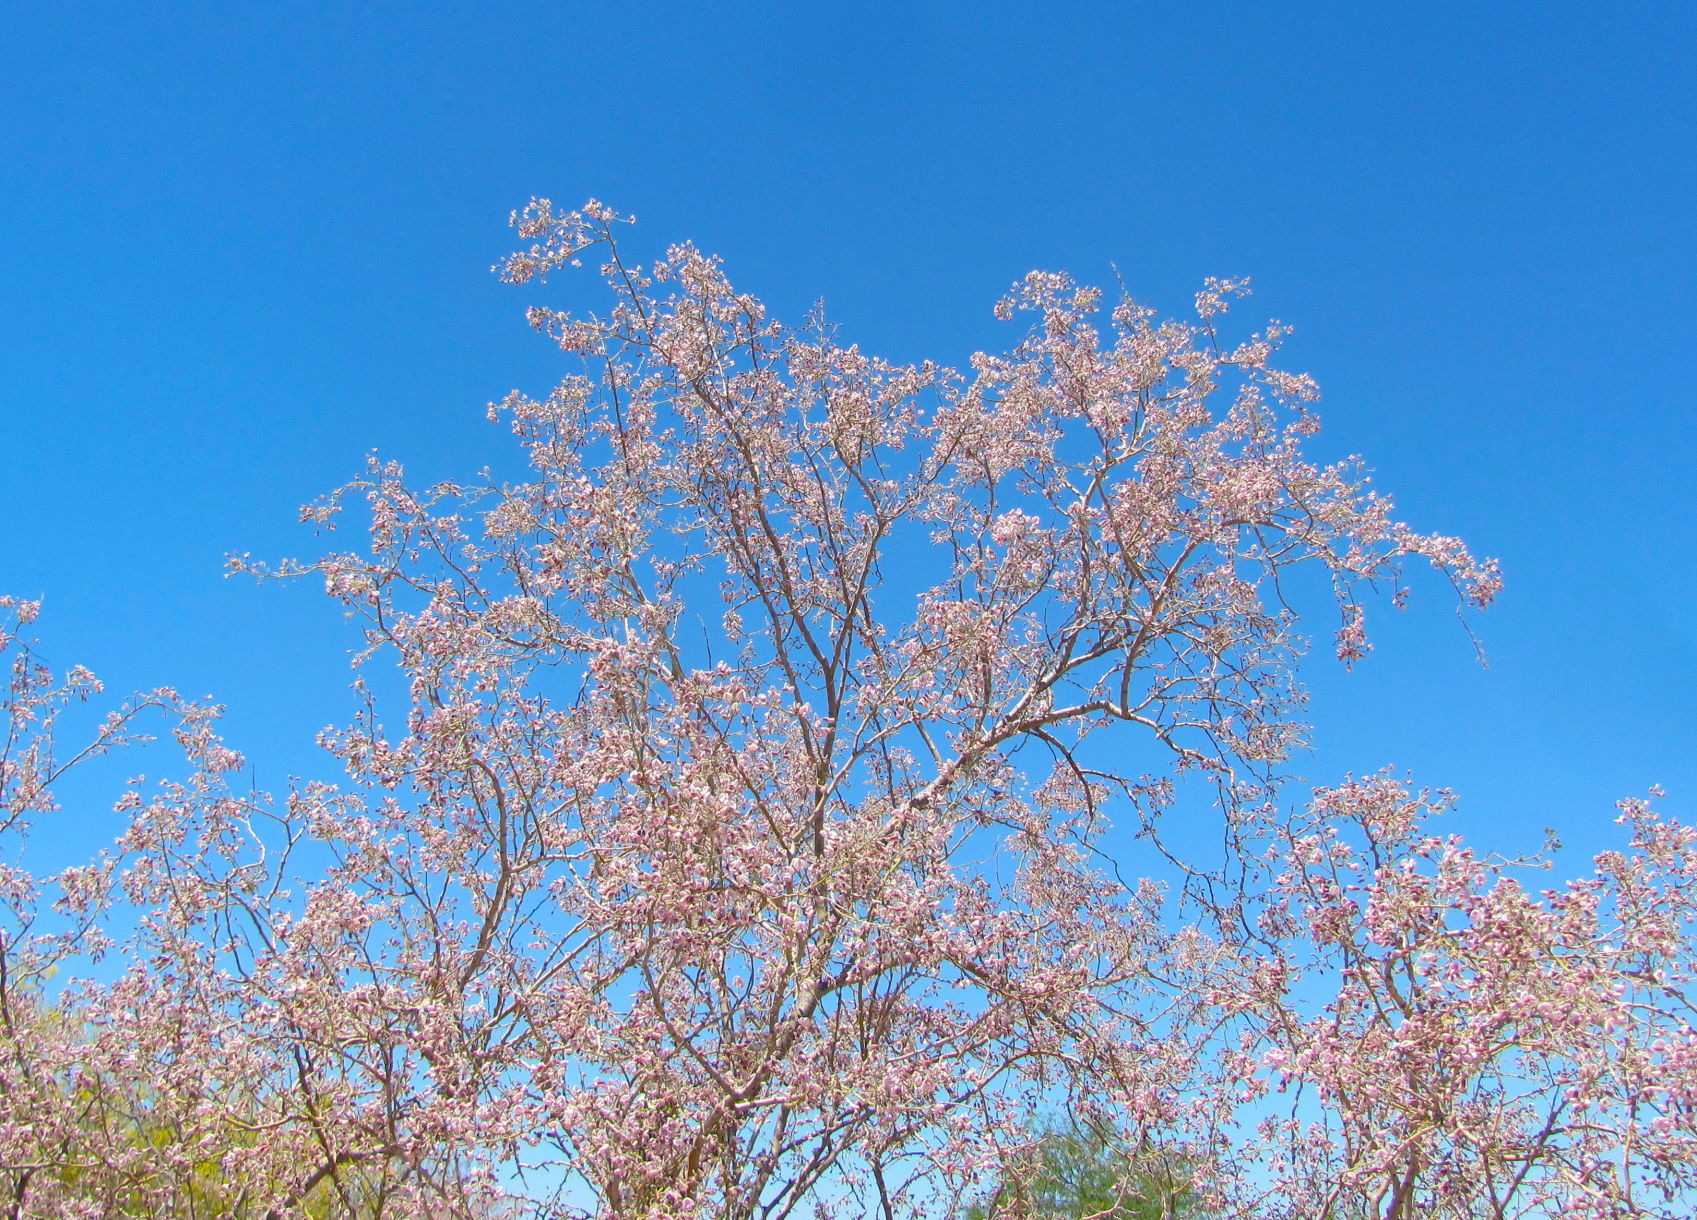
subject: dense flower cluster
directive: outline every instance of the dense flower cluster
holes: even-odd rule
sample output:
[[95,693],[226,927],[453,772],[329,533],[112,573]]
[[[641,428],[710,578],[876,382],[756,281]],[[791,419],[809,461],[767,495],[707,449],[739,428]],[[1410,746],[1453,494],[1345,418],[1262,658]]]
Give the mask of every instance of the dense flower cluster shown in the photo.
[[[1031,323],[1013,350],[957,369],[893,365],[837,344],[824,324],[786,330],[689,245],[643,268],[623,259],[611,210],[559,214],[539,200],[514,219],[528,247],[502,269],[520,284],[596,256],[615,299],[605,316],[531,310],[576,369],[544,399],[515,393],[499,406],[530,460],[523,480],[415,490],[389,462],[305,513],[326,530],[362,503],[362,544],[276,575],[314,574],[366,627],[357,716],[322,739],[346,775],[272,798],[247,788],[210,710],[163,691],[122,706],[81,754],[60,758],[59,711],[99,690],[86,673],[55,681],[20,634],[35,607],[6,601],[12,676],[0,793],[14,846],[65,770],[161,716],[184,750],[184,777],[124,794],[115,853],[51,879],[0,871],[0,1185],[15,1215],[600,1215],[619,1220],[950,1215],[1029,1153],[1032,1115],[1060,1107],[1171,1150],[1210,1207],[1241,1215],[1648,1214],[1686,1183],[1697,1060],[1680,988],[1689,964],[1690,833],[1631,805],[1632,846],[1591,879],[1537,900],[1456,843],[1424,837],[1425,806],[1387,779],[1324,793],[1301,819],[1278,818],[1280,765],[1301,738],[1297,622],[1284,590],[1311,570],[1336,601],[1338,656],[1365,654],[1363,588],[1402,590],[1408,560],[1434,565],[1475,606],[1491,601],[1498,574],[1456,540],[1408,530],[1356,467],[1309,461],[1314,383],[1272,367],[1280,327],[1230,346],[1215,325],[1242,284],[1210,280],[1187,324],[1034,272],[996,310]],[[1178,888],[1122,881],[1105,852],[1162,837],[1178,809],[1220,820],[1232,849],[1224,867],[1167,848],[1151,857]]]

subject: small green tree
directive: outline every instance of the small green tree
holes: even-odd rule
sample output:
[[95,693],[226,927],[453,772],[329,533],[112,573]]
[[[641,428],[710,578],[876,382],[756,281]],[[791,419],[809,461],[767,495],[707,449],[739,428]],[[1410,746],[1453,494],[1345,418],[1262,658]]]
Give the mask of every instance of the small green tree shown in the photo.
[[1072,1123],[1048,1127],[1035,1137],[1024,1160],[1009,1165],[1000,1184],[982,1200],[967,1207],[961,1220],[1203,1220],[1211,1214],[1196,1186],[1192,1163],[1181,1154],[1146,1145],[1133,1146],[1116,1134],[1097,1127]]

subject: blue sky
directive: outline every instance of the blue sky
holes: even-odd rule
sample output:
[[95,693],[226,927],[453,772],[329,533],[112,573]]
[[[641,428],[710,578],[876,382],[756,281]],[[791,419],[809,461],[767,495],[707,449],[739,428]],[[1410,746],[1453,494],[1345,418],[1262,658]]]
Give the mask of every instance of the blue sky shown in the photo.
[[[1505,564],[1507,595],[1475,624],[1492,663],[1482,671],[1434,582],[1403,616],[1380,615],[1379,650],[1351,676],[1321,657],[1310,668],[1319,751],[1302,768],[1316,781],[1392,763],[1462,796],[1461,823],[1492,847],[1532,846],[1550,824],[1578,851],[1607,842],[1613,800],[1663,782],[1673,811],[1696,818],[1693,462],[1697,160],[1697,9],[1685,4],[753,5],[95,4],[64,0],[12,11],[0,57],[0,481],[11,513],[0,539],[0,589],[47,600],[41,633],[50,661],[89,664],[117,689],[166,683],[219,698],[265,786],[314,767],[313,731],[345,716],[347,625],[319,592],[223,579],[224,554],[313,555],[320,544],[294,521],[297,505],[355,475],[373,447],[427,478],[469,474],[506,451],[482,406],[514,387],[543,391],[557,375],[553,354],[522,322],[529,291],[502,287],[486,269],[507,250],[506,213],[538,193],[572,205],[593,194],[639,217],[638,247],[686,238],[724,255],[734,280],[792,318],[822,296],[846,338],[896,358],[954,360],[1009,339],[989,308],[1013,278],[1036,266],[1107,282],[1115,265],[1137,298],[1179,312],[1206,274],[1254,278],[1244,317],[1295,323],[1287,362],[1320,378],[1326,454],[1364,453],[1413,524],[1462,536]],[[68,849],[108,839],[113,820],[91,808],[42,833]]]

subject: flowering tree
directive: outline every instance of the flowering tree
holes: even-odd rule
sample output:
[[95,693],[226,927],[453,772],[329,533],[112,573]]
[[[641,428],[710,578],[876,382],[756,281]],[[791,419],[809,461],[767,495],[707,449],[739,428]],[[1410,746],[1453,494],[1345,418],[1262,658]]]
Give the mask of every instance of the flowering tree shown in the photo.
[[1264,1053],[1279,1087],[1298,1099],[1288,1119],[1263,1127],[1287,1207],[1313,1217],[1687,1216],[1697,1195],[1697,1127],[1693,1110],[1697,1037],[1689,998],[1697,908],[1697,832],[1659,818],[1644,801],[1623,801],[1620,820],[1631,830],[1628,850],[1603,852],[1592,876],[1529,894],[1516,875],[1548,859],[1482,859],[1453,836],[1433,836],[1425,823],[1446,804],[1380,775],[1320,794],[1307,818],[1277,827],[1270,871],[1275,874],[1262,921],[1290,968],[1327,980],[1325,1005],[1281,1004]]
[[[969,370],[892,365],[836,343],[823,323],[786,330],[691,246],[641,268],[624,259],[606,208],[560,215],[539,201],[515,219],[528,246],[502,268],[518,284],[595,257],[614,296],[605,314],[530,313],[575,364],[554,393],[500,405],[530,460],[522,479],[414,490],[388,462],[307,512],[325,530],[363,501],[366,536],[358,548],[260,574],[313,574],[366,625],[357,717],[322,738],[347,775],[272,799],[240,786],[242,760],[216,738],[214,712],[163,694],[123,712],[96,739],[105,750],[143,709],[165,716],[185,752],[184,778],[126,794],[119,854],[54,879],[66,928],[36,929],[41,883],[14,868],[4,944],[10,1057],[0,1125],[14,1214],[492,1214],[522,1197],[531,1211],[636,1218],[945,1215],[1029,1153],[1031,1115],[1057,1103],[1169,1141],[1202,1183],[1273,1045],[1283,1071],[1341,1098],[1284,990],[1302,949],[1249,887],[1283,759],[1300,740],[1296,621],[1282,590],[1306,568],[1334,595],[1338,655],[1364,655],[1363,587],[1402,592],[1405,561],[1429,562],[1477,606],[1493,597],[1497,573],[1454,540],[1407,530],[1354,466],[1311,463],[1313,382],[1273,367],[1280,328],[1227,344],[1214,326],[1241,285],[1210,281],[1193,324],[1168,321],[1050,274],[1029,275],[996,310],[1031,326],[1007,355],[975,357]],[[1237,852],[1223,862],[1154,856],[1196,904],[1175,920],[1154,883],[1122,883],[1103,854],[1113,821],[1160,846],[1164,810],[1209,797]],[[87,686],[55,689],[16,634],[4,794],[15,819],[51,806],[52,706]],[[1327,1147],[1337,1183],[1392,1179],[1412,1162],[1349,1142],[1379,1119],[1343,1109]],[[51,1000],[36,979],[107,942],[97,927],[120,907],[129,912],[116,979],[83,980]],[[1276,882],[1300,906],[1308,873]]]

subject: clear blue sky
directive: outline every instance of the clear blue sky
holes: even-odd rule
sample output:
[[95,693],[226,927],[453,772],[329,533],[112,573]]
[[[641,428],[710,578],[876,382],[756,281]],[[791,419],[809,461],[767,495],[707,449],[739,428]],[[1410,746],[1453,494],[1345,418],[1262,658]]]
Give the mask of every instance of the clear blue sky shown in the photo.
[[[270,786],[315,763],[310,734],[345,713],[347,627],[318,591],[223,580],[223,554],[311,555],[319,544],[294,522],[296,506],[352,476],[374,446],[428,478],[470,473],[504,449],[482,406],[515,386],[542,391],[556,375],[551,352],[522,322],[528,291],[501,287],[486,270],[507,248],[506,213],[537,193],[571,205],[592,194],[639,216],[638,244],[689,238],[725,256],[734,279],[791,317],[822,296],[846,337],[898,358],[954,359],[1008,339],[988,310],[1009,281],[1036,266],[1106,281],[1116,264],[1137,297],[1177,312],[1206,274],[1254,277],[1248,315],[1296,324],[1288,361],[1321,379],[1326,453],[1363,452],[1414,524],[1464,536],[1504,562],[1508,593],[1477,625],[1493,664],[1482,671],[1433,583],[1351,677],[1316,658],[1317,780],[1392,762],[1462,795],[1464,824],[1495,847],[1531,846],[1545,824],[1582,849],[1606,840],[1612,800],[1662,781],[1675,811],[1696,819],[1697,515],[1693,510],[1697,6],[1684,4],[1028,4],[691,5],[94,4],[12,5],[0,57],[0,478],[10,513],[0,540],[0,589],[47,599],[42,636],[55,663],[87,662],[118,688],[170,683],[229,703],[232,731]],[[82,810],[45,833],[70,845],[107,839],[112,820]]]

